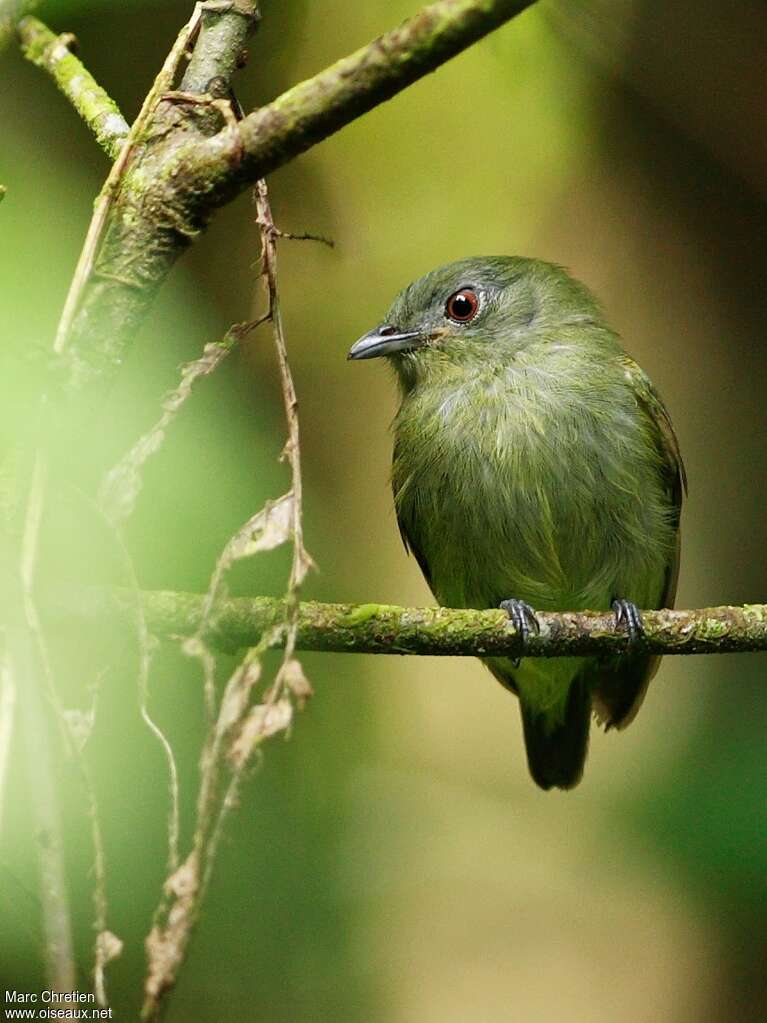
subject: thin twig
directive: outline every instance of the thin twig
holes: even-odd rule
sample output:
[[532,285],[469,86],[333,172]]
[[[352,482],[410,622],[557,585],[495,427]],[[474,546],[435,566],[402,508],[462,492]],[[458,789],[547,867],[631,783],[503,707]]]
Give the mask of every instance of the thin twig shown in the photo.
[[138,678],[139,708],[142,719],[161,746],[166,762],[168,774],[169,803],[168,820],[168,841],[167,864],[171,871],[176,869],[179,857],[180,813],[180,789],[177,766],[172,747],[164,732],[149,713],[149,683],[151,664],[152,646],[143,611],[137,603],[136,608],[136,624],[139,648],[139,667]]
[[[183,646],[185,652],[200,659],[209,729],[200,761],[200,779],[192,847],[184,862],[168,876],[147,942],[148,967],[142,1018],[154,1019],[183,962],[211,876],[225,819],[236,802],[241,779],[257,747],[266,737],[288,727],[293,712],[289,701],[274,700],[274,705],[251,707],[253,689],[261,679],[261,652],[275,640],[270,633],[248,651],[229,679],[217,706],[215,687],[216,661],[204,638],[223,592],[225,576],[235,561],[275,547],[293,537],[295,499],[292,491],[276,501],[270,501],[235,533],[225,546],[214,567],[197,630]],[[211,353],[209,366],[200,360],[182,378],[182,384],[171,400],[172,412],[189,394],[192,381],[202,372],[211,372],[223,356],[219,351]],[[228,332],[226,350],[265,320],[272,318],[274,310],[270,301],[269,312],[257,319],[234,327]],[[209,98],[175,93],[169,99],[187,103],[209,103]],[[167,412],[149,438],[167,425]],[[225,101],[233,117],[231,101]]]
[[[236,803],[241,780],[263,740],[290,727],[293,709],[289,694],[304,700],[310,688],[294,655],[299,587],[311,562],[303,544],[301,517],[301,488],[297,401],[287,358],[276,280],[276,241],[277,233],[269,209],[265,183],[260,183],[256,196],[259,223],[262,234],[262,275],[267,291],[268,313],[248,326],[249,330],[267,318],[272,321],[288,426],[288,440],[283,453],[291,465],[291,490],[253,515],[227,543],[214,568],[196,631],[183,649],[201,660],[205,698],[210,725],[200,764],[201,775],[192,848],[182,865],[169,876],[147,942],[148,966],[142,1015],[146,1020],[155,1017],[184,960],[213,868],[226,817]],[[224,577],[235,561],[278,546],[290,539],[293,544],[293,556],[287,590],[284,619],[248,651],[228,680],[220,704],[216,707],[214,676],[216,663],[204,639],[223,594]],[[285,652],[280,669],[264,703],[252,705],[252,694],[261,679],[261,653],[276,642],[278,634],[285,637]],[[196,97],[180,96],[181,102],[197,102]]]
[[0,54],[13,38],[18,22],[26,15],[30,13],[40,5],[40,0],[0,0]]
[[[94,858],[93,862],[94,884],[93,895],[95,939],[94,944],[93,978],[96,1001],[99,1006],[106,1007],[108,1003],[106,984],[106,966],[122,952],[123,942],[108,929],[108,911],[106,865],[105,852],[95,787],[84,755],[79,754],[77,759],[86,796],[87,813],[90,825],[91,837]],[[94,721],[89,725],[92,729]]]
[[[146,943],[148,963],[142,1019],[152,1019],[158,1014],[163,999],[174,983],[185,956],[212,870],[224,819],[235,800],[241,777],[257,744],[269,735],[288,727],[290,716],[278,702],[270,718],[263,709],[262,728],[256,733],[246,731],[258,708],[251,706],[251,693],[261,677],[260,654],[277,639],[269,631],[246,654],[227,682],[220,704],[216,709],[214,680],[215,662],[202,635],[214,606],[221,598],[224,575],[234,561],[271,548],[285,541],[288,531],[285,498],[268,505],[249,520],[227,544],[215,567],[208,592],[203,599],[198,627],[184,647],[185,652],[200,659],[203,666],[205,698],[210,724],[200,763],[200,784],[196,807],[196,819],[191,851],[181,865],[168,876]],[[229,781],[224,784],[224,773],[230,767]],[[243,736],[246,732],[249,742],[243,751]]]
[[64,710],[56,690],[34,592],[38,543],[47,473],[45,452],[39,451],[36,459],[28,503],[21,553],[20,572],[25,632],[20,638],[17,649],[27,674],[22,704],[30,766],[29,775],[35,791],[35,804],[40,824],[40,846],[42,903],[50,977],[54,977],[58,990],[67,990],[74,982],[75,974],[59,812],[56,803],[56,788],[48,742],[41,748],[40,729],[48,730],[47,715],[40,697],[44,688],[63,742],[63,748],[78,770],[85,794],[94,858],[94,897],[96,939],[94,950],[94,980],[98,1005],[107,1006],[104,967],[121,950],[121,943],[107,928],[107,904],[104,847],[99,821],[95,788],[82,750],[94,726],[98,691],[94,691],[91,707],[85,712]]
[[283,401],[288,430],[288,437],[282,457],[287,459],[291,470],[291,531],[293,554],[286,595],[286,632],[283,661],[270,697],[275,701],[292,686],[301,702],[310,694],[311,690],[294,658],[298,625],[298,607],[301,583],[314,563],[303,545],[302,488],[298,403],[293,378],[288,359],[277,282],[277,239],[280,234],[274,223],[269,202],[266,180],[258,180],[254,190],[258,224],[261,230],[262,248],[262,272],[267,291],[269,314],[272,323],[274,342],[278,361]]
[[324,236],[308,232],[296,233],[286,232],[281,230],[277,230],[277,234],[280,239],[299,241],[313,241],[322,244],[331,249],[335,248],[335,244],[334,240]]
[[[34,588],[47,469],[47,454],[41,449],[36,456],[22,542],[20,567],[26,635],[18,647],[30,673],[22,707],[26,704],[27,743],[30,757],[30,779],[35,785],[35,801],[41,825],[40,831],[43,916],[46,934],[46,947],[50,960],[49,975],[56,976],[57,990],[67,990],[74,982],[75,974],[60,822],[51,759],[32,738],[32,729],[48,728],[40,694],[34,692],[35,676],[45,684],[49,704],[63,740],[64,749],[77,768],[85,794],[94,858],[94,903],[95,913],[94,980],[98,1005],[107,1006],[104,966],[121,951],[121,942],[107,930],[107,904],[104,850],[95,790],[83,748],[94,726],[98,692],[94,691],[91,707],[87,712],[65,711],[57,693],[34,594]],[[71,963],[66,962],[67,942]]]
[[[274,705],[249,707],[250,692],[260,679],[260,656],[274,637],[266,635],[261,646],[250,650],[227,683],[217,717],[203,751],[195,830],[191,851],[178,869],[167,878],[151,930],[146,940],[148,971],[144,987],[144,1001],[141,1015],[144,1020],[154,1019],[159,1014],[163,1000],[173,985],[184,961],[211,875],[225,818],[236,803],[240,783],[246,767],[260,742],[290,726],[291,708],[289,701],[283,700]],[[228,765],[231,769],[228,781],[224,785],[223,774]],[[242,741],[248,725],[254,722],[256,726]]]
[[142,486],[141,474],[144,466],[151,456],[160,449],[168,429],[191,394],[194,385],[201,378],[211,375],[237,344],[245,340],[253,330],[267,318],[262,318],[233,325],[221,340],[206,344],[200,357],[182,367],[180,380],[176,388],[167,395],[162,404],[162,413],[157,421],[131,448],[105,476],[99,489],[99,504],[113,525],[123,522],[132,514]]
[[23,53],[30,61],[50,74],[59,88],[93,132],[98,142],[110,158],[115,159],[129,132],[129,127],[115,102],[96,81],[84,65],[70,50],[73,36],[66,34],[57,36],[44,24],[35,17],[27,16],[19,23],[18,32]]
[[[292,721],[293,709],[289,698],[283,697],[276,700],[270,699],[264,703],[255,705],[241,718],[239,730],[229,749],[230,779],[215,820],[210,830],[205,867],[202,875],[201,896],[206,890],[210,881],[219,843],[223,834],[225,821],[231,811],[235,808],[243,778],[261,744],[269,737],[288,730]],[[246,655],[246,660],[258,661],[273,642],[273,635],[266,634],[259,645]]]
[[168,777],[169,804],[167,829],[168,837],[167,865],[170,872],[177,869],[179,858],[180,812],[180,789],[177,764],[168,738],[149,712],[149,687],[153,649],[156,643],[148,628],[147,622],[135,569],[118,524],[110,518],[100,504],[81,493],[82,498],[104,522],[110,531],[122,564],[122,568],[129,585],[125,592],[132,595],[129,616],[136,635],[138,660],[137,685],[140,715],[149,730],[159,743],[166,761]]

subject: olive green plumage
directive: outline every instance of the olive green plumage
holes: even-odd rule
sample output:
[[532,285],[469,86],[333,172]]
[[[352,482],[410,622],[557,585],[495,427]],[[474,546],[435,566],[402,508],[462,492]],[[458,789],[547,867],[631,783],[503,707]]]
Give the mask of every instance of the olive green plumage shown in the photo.
[[[558,266],[524,258],[488,257],[465,260],[437,269],[406,288],[396,299],[381,326],[359,341],[350,354],[355,359],[387,354],[397,373],[403,398],[394,422],[393,489],[398,520],[405,544],[415,555],[437,600],[446,606],[487,608],[514,597],[542,610],[610,609],[614,599],[626,600],[644,609],[673,603],[678,563],[678,531],[684,472],[669,417],[646,375],[625,353],[590,292]],[[619,658],[486,659],[493,675],[519,696],[530,770],[543,788],[574,786],[582,774],[592,707],[607,727],[627,725],[636,712],[658,661],[640,653]]]

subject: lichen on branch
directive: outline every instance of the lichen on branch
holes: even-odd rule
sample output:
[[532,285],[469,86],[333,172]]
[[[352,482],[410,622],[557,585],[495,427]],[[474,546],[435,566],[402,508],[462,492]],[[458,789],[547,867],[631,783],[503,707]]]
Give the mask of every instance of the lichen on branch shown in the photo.
[[18,24],[18,33],[23,53],[30,61],[50,74],[56,84],[93,132],[98,143],[112,160],[116,157],[129,131],[129,127],[115,102],[96,81],[84,65],[72,52],[73,36],[65,34],[57,36],[44,24],[35,17],[27,16]]
[[[193,107],[162,102],[128,163],[112,200],[108,222],[69,329],[68,344],[75,382],[102,384],[115,373],[158,289],[181,254],[206,225],[216,210],[245,188],[428,73],[532,4],[533,0],[436,0],[410,19],[234,125]],[[209,70],[218,68],[225,84],[237,66],[244,36],[256,23],[256,5],[245,0],[216,0],[199,6],[204,22],[181,89],[200,88]],[[219,48],[211,60],[213,43]]]
[[299,83],[267,105],[249,114],[239,127],[243,156],[239,163],[232,163],[232,143],[210,140],[193,155],[210,184],[225,191],[244,186],[257,177],[263,177],[423,77],[531,5],[534,0],[436,0],[408,20],[309,79]]
[[26,15],[30,13],[40,5],[40,0],[0,0],[0,54],[13,38],[18,22]]
[[[437,655],[452,656],[519,656],[519,637],[504,611],[496,610],[453,609],[438,607],[404,607],[382,604],[339,604],[304,602],[298,608],[296,643],[297,649],[352,653]],[[668,655],[767,651],[767,604],[754,604],[689,610],[644,610],[645,636],[639,641],[648,653]],[[629,638],[611,613],[579,612],[539,612],[540,633],[530,635],[524,656],[545,657],[622,653],[628,649]],[[285,621],[284,601],[265,597],[220,600],[211,615],[207,642],[227,651],[257,644],[262,636]],[[149,629],[160,637],[195,634],[203,612],[203,595],[164,591],[144,591],[140,598]],[[103,599],[112,612],[124,613],[134,606],[135,596],[115,589],[88,606],[81,604],[81,614],[98,614]]]

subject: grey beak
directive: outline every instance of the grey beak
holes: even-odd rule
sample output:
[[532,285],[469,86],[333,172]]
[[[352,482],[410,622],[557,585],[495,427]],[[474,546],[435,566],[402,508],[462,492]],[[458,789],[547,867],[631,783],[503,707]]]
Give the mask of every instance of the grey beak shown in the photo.
[[385,324],[376,328],[363,336],[353,345],[348,354],[348,360],[359,360],[391,355],[416,346],[412,343],[422,336],[419,331],[399,332],[395,327]]

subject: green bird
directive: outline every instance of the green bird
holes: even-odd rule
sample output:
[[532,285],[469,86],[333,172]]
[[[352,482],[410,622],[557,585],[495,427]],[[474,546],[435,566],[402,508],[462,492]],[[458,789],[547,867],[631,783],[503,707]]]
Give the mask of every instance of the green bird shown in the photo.
[[388,358],[398,377],[402,401],[393,423],[394,441],[392,482],[397,518],[405,546],[414,554],[437,601],[444,606],[477,608],[504,607],[520,633],[522,653],[537,622],[534,610],[613,610],[617,625],[627,630],[632,640],[627,654],[610,657],[525,658],[489,657],[484,662],[500,682],[518,696],[530,773],[541,788],[571,788],[582,778],[592,711],[604,726],[621,728],[632,722],[660,660],[641,651],[642,620],[638,609],[670,606],[674,601],[679,565],[679,520],[686,477],[675,434],[662,400],[641,368],[626,354],[591,292],[559,266],[522,257],[476,257],[453,263],[428,273],[399,293],[381,325],[355,342],[349,359]]

